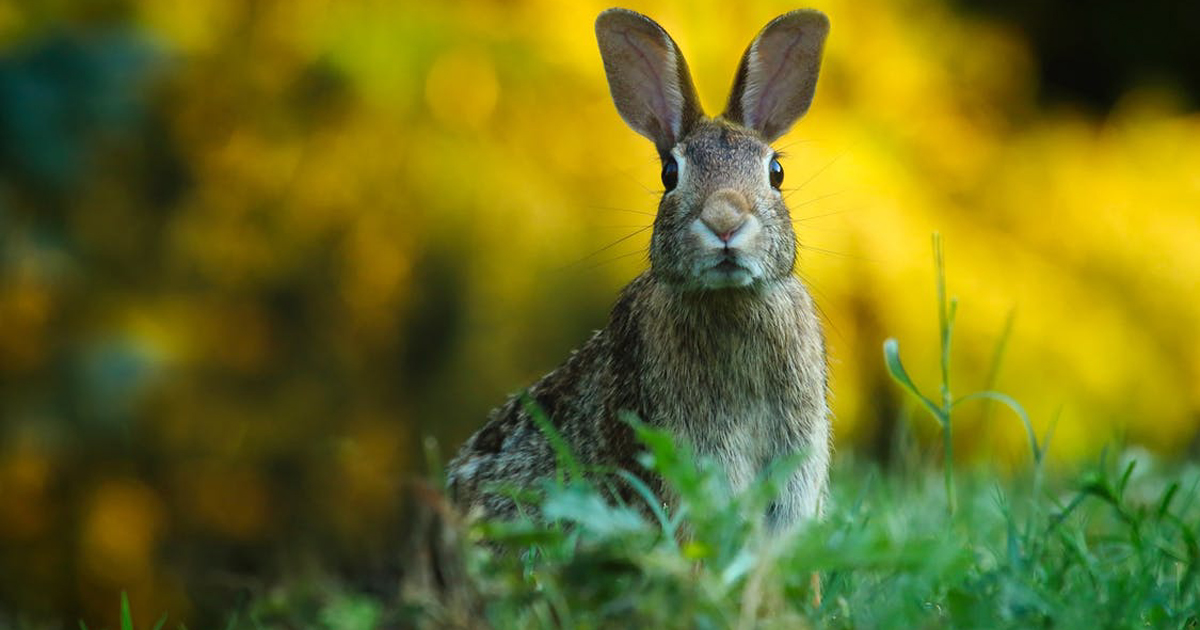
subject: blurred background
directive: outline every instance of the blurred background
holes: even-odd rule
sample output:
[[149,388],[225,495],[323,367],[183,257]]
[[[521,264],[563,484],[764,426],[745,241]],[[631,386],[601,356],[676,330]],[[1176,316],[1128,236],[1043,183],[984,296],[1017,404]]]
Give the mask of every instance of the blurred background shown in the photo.
[[[268,590],[274,578],[325,565],[364,575],[388,558],[403,519],[401,478],[425,470],[421,441],[431,435],[447,457],[506,396],[548,371],[604,321],[619,289],[645,268],[649,227],[660,189],[652,146],[623,125],[610,102],[591,24],[606,2],[496,1],[423,2],[70,0],[0,0],[0,627],[36,620],[112,620],[124,588],[142,624],[164,612],[197,628],[217,623],[240,595]],[[961,299],[952,375],[961,393],[991,384],[1023,401],[1041,432],[1058,419],[1051,457],[1060,465],[1091,457],[1114,438],[1144,445],[1170,458],[1196,454],[1200,413],[1200,3],[1166,0],[1076,3],[1029,0],[813,0],[833,21],[816,100],[809,116],[779,143],[802,250],[800,267],[827,319],[838,450],[889,462],[900,429],[931,445],[934,425],[905,402],[882,370],[881,342],[896,336],[910,372],[926,390],[935,387],[938,349],[930,233],[946,236],[949,289]],[[710,114],[723,106],[739,56],[757,30],[793,3],[631,2],[663,24],[681,45]],[[1004,411],[964,407],[955,444],[960,458],[1022,467],[1028,458],[1020,425]]]

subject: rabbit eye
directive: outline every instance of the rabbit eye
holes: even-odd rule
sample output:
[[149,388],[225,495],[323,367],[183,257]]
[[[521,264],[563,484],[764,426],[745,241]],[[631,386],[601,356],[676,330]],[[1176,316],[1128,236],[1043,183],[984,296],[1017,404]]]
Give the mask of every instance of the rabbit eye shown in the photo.
[[678,182],[678,166],[674,157],[668,157],[664,163],[661,176],[662,182],[667,192],[671,192],[676,186]]
[[769,165],[769,180],[772,187],[777,190],[780,188],[784,178],[784,170],[777,158],[772,158],[772,159]]

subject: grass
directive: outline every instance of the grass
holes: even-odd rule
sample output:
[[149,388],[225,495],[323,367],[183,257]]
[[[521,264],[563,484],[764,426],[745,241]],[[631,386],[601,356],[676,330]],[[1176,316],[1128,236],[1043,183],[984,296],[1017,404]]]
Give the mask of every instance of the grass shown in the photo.
[[[727,493],[720,472],[672,443],[666,435],[639,425],[637,431],[650,450],[645,462],[659,471],[682,498],[677,510],[653,521],[643,520],[633,506],[609,505],[598,489],[585,483],[547,485],[542,508],[547,521],[479,524],[473,534],[508,553],[478,552],[472,569],[487,602],[486,617],[496,628],[798,628],[906,628],[929,627],[995,628],[1197,627],[1200,617],[1196,574],[1200,561],[1196,538],[1200,507],[1195,500],[1200,471],[1164,469],[1144,452],[1105,456],[1073,478],[1056,479],[1043,491],[1019,478],[1005,484],[984,470],[961,473],[959,507],[951,513],[935,469],[891,474],[844,456],[835,474],[830,514],[784,541],[766,535],[759,517],[777,485],[766,482],[741,497]],[[823,597],[815,602],[810,575],[821,574]],[[682,528],[690,533],[682,543],[673,534]]]
[[[782,538],[768,534],[762,515],[800,457],[775,464],[747,493],[731,493],[720,470],[662,432],[627,417],[646,450],[641,463],[659,473],[679,500],[670,508],[627,471],[594,471],[586,475],[550,422],[540,422],[566,475],[547,480],[539,492],[519,494],[537,506],[543,518],[470,524],[466,538],[459,557],[473,598],[438,602],[437,592],[424,599],[379,598],[351,592],[334,584],[254,602],[229,624],[231,628],[317,627],[346,630],[388,627],[601,628],[1177,628],[1200,628],[1200,467],[1165,463],[1138,449],[1113,449],[1075,472],[1046,477],[1043,466],[1050,435],[1039,442],[1025,410],[1007,395],[989,390],[954,397],[950,385],[950,350],[957,302],[947,298],[941,241],[934,235],[942,351],[940,391],[936,397],[923,394],[904,369],[895,340],[885,342],[884,359],[893,378],[936,420],[943,434],[943,466],[931,466],[925,453],[910,453],[899,461],[921,463],[887,471],[844,452],[837,457],[825,518]],[[986,469],[954,467],[951,448],[954,409],[973,400],[1007,405],[1026,428],[1032,457],[1029,470],[1005,479]],[[608,486],[621,481],[636,487],[637,504],[610,503]],[[998,363],[1009,333],[1005,332],[996,350]],[[814,572],[820,577],[820,598],[813,585]]]
[[[542,503],[544,522],[474,523],[469,536],[496,548],[470,547],[466,570],[478,589],[485,623],[496,628],[1196,628],[1200,622],[1200,551],[1197,542],[1199,468],[1164,465],[1142,451],[1111,452],[1073,475],[1049,478],[1037,495],[1026,477],[1003,482],[986,470],[958,471],[958,509],[949,513],[939,470],[927,469],[887,472],[844,453],[835,469],[827,517],[780,541],[766,535],[759,517],[771,493],[765,488],[738,497],[724,492],[720,474],[660,433],[641,426],[639,432],[651,450],[646,462],[660,470],[682,497],[677,511],[662,511],[663,520],[644,518],[634,506],[610,505],[598,487],[582,483],[548,483]],[[351,592],[333,582],[279,593],[252,603],[229,622],[229,628],[320,628],[358,630],[380,627],[456,627],[442,608]],[[819,571],[823,598],[816,603],[810,577]],[[691,534],[683,541],[672,534],[682,528]]]
[[[1035,489],[1040,482],[1045,454],[1052,434],[1053,424],[1040,445],[1027,412],[1019,403],[1008,395],[989,389],[975,392],[956,398],[952,394],[950,382],[950,361],[953,330],[957,309],[957,298],[947,299],[943,242],[939,234],[935,233],[932,238],[937,289],[941,371],[940,402],[935,402],[920,391],[906,371],[900,358],[898,341],[890,338],[884,342],[884,360],[889,373],[897,383],[927,410],[941,428],[943,439],[943,476],[948,510],[952,515],[956,507],[953,459],[952,421],[954,409],[964,403],[979,400],[1002,403],[1012,410],[1024,425],[1032,455]],[[1010,312],[995,350],[988,379],[989,384],[993,383],[1011,331],[1013,318]]]

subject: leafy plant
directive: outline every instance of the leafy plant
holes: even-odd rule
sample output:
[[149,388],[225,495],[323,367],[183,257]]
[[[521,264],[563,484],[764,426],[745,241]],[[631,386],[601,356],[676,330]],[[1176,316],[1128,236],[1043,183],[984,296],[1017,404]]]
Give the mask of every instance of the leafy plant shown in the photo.
[[[953,459],[953,410],[963,403],[976,400],[998,401],[1012,410],[1024,425],[1033,459],[1035,487],[1040,484],[1044,456],[1052,435],[1049,431],[1040,445],[1027,412],[1017,401],[1006,394],[992,390],[977,391],[955,398],[951,392],[950,373],[952,338],[958,302],[956,297],[947,298],[943,241],[939,233],[933,233],[932,241],[937,291],[941,378],[937,403],[921,392],[906,371],[900,358],[898,341],[891,337],[884,342],[883,349],[886,367],[890,375],[932,415],[941,428],[943,440],[943,470],[947,507],[950,514],[955,511],[957,502],[954,486]],[[997,346],[991,374],[995,373],[1011,330],[1011,315]]]

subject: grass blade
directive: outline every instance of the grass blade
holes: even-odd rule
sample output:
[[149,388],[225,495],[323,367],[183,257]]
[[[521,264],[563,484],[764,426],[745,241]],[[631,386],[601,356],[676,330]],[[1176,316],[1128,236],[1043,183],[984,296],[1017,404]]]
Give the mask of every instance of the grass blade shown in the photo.
[[[987,374],[985,378],[983,389],[989,391],[996,390],[1001,367],[1014,326],[1016,315],[1016,307],[1009,309],[992,353]],[[983,417],[985,423],[990,421],[994,406],[994,401],[988,400],[984,402]]]
[[120,622],[122,630],[133,630],[133,625],[129,602],[126,591],[122,591],[121,596],[121,607]]
[[983,391],[972,393],[961,397],[952,403],[952,407],[956,407],[962,403],[974,400],[990,400],[1003,404],[1012,410],[1022,422],[1026,430],[1029,443],[1035,463],[1040,463],[1043,455],[1042,448],[1039,444],[1029,416],[1020,403],[1008,395],[993,391]]
[[642,479],[626,470],[619,470],[616,474],[628,484],[646,503],[660,525],[666,537],[673,542],[675,538],[675,527],[671,522],[663,507],[663,503],[645,483]]
[[565,470],[569,472],[571,481],[581,481],[583,477],[583,472],[569,445],[538,404],[527,392],[522,392],[520,401],[534,423],[547,439],[554,451],[557,459],[557,468],[560,472]]
[[934,403],[920,392],[905,369],[899,356],[898,341],[893,338],[889,338],[883,343],[883,348],[886,366],[890,375],[898,383],[915,398],[922,403],[940,424],[944,425],[945,421],[941,409]]

